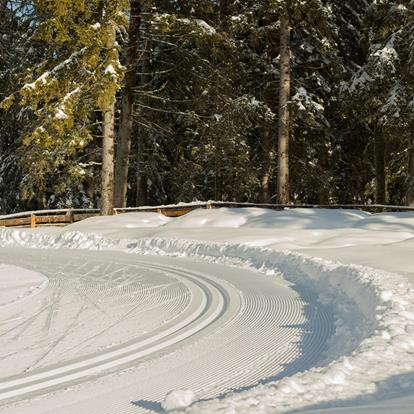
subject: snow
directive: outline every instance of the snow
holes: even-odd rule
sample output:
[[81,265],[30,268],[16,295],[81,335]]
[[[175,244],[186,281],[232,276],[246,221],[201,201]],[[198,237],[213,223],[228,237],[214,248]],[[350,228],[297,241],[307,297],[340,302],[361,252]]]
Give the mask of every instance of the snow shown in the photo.
[[66,228],[72,231],[83,231],[87,228],[88,233],[93,233],[104,234],[125,229],[148,228],[160,227],[172,221],[172,219],[157,213],[151,213],[144,212],[140,213],[136,213],[120,214],[115,216],[109,220],[107,217],[95,217],[89,218],[81,222],[75,223]]
[[[83,397],[67,413],[85,410],[88,398],[114,412],[113,405],[139,397],[135,407],[122,406],[125,412],[140,412],[136,407],[147,407],[147,401],[154,401],[168,411],[178,409],[191,413],[261,413],[324,409],[335,412],[336,408],[349,405],[352,413],[353,406],[375,406],[375,410],[386,407],[390,398],[400,397],[391,404],[401,412],[412,403],[411,392],[414,387],[414,300],[412,251],[414,247],[414,214],[409,212],[372,214],[355,210],[287,209],[280,211],[253,208],[239,209],[196,210],[182,217],[171,219],[155,213],[131,213],[110,217],[97,217],[59,229],[18,231],[5,229],[0,230],[0,245],[6,253],[41,249],[44,256],[53,248],[58,263],[62,254],[75,257],[81,250],[85,256],[102,253],[114,266],[126,260],[117,255],[127,253],[128,263],[144,264],[145,260],[151,260],[151,268],[164,269],[169,265],[170,272],[179,274],[196,306],[197,288],[189,282],[198,278],[197,274],[210,274],[212,302],[211,315],[229,311],[227,322],[211,330],[199,324],[198,339],[180,346],[171,354],[167,354],[118,377],[109,376],[94,383],[85,383],[77,387],[75,392]],[[317,329],[326,335],[314,350],[309,344],[302,352],[310,352],[309,366],[302,362],[299,369],[287,375],[277,376],[279,363],[270,363],[274,357],[270,348],[263,348],[263,355],[246,368],[239,360],[233,371],[225,366],[229,359],[248,355],[252,350],[241,351],[251,341],[257,347],[267,341],[274,346],[284,335],[256,341],[258,334],[246,330],[243,337],[222,342],[219,348],[214,347],[229,334],[232,324],[241,324],[236,332],[241,332],[248,314],[242,305],[250,296],[254,285],[264,296],[271,288],[264,283],[276,283],[280,289],[295,288],[302,298],[315,296],[315,302],[308,301],[307,308],[320,307],[319,315],[331,315],[333,321],[318,319]],[[72,398],[58,393],[41,398],[41,404],[33,400],[33,414]],[[252,374],[261,365],[267,369],[273,369],[274,375],[254,386]],[[233,305],[240,300],[241,312],[224,304],[215,289],[217,283],[227,291]],[[294,302],[276,306],[286,318]],[[100,403],[93,395],[103,395],[114,388],[111,399]],[[301,324],[296,321],[294,335],[303,335]],[[19,413],[28,408],[23,404],[8,412]],[[147,379],[137,387],[128,386],[141,377]],[[191,277],[184,276],[183,269],[191,264]],[[88,263],[81,259],[76,275]],[[290,350],[282,342],[277,345],[279,350]],[[271,335],[275,328],[259,330]],[[231,351],[225,348],[234,342],[236,348]],[[295,294],[286,289],[285,298]],[[261,374],[256,381],[264,379],[267,374]],[[291,343],[301,344],[303,337]],[[299,356],[290,356],[290,364]],[[114,358],[110,347],[108,357]],[[221,371],[220,378],[211,379]],[[257,280],[248,286],[250,278]],[[122,270],[130,278],[132,273]],[[209,344],[209,335],[215,335]],[[88,348],[97,352],[99,348]]]
[[22,301],[28,297],[38,292],[46,287],[48,280],[45,276],[39,273],[35,272],[15,266],[4,264],[0,264],[0,309]]
[[45,72],[33,82],[29,84],[25,84],[23,87],[23,89],[35,89],[38,83],[45,84],[47,83],[47,78],[49,77],[50,73],[51,72],[47,71]]
[[200,28],[207,34],[209,35],[213,35],[216,34],[216,29],[208,24],[207,22],[201,19],[196,19],[192,20],[187,18],[180,18],[179,21],[186,24],[190,24],[194,23]]
[[163,409],[168,412],[171,411],[181,410],[190,406],[194,402],[195,398],[194,393],[190,390],[173,390],[166,395],[165,399],[161,404]]
[[104,73],[106,74],[115,75],[117,74],[115,69],[113,65],[111,64],[109,65],[105,68],[105,69]]
[[312,98],[304,87],[299,87],[297,91],[293,97],[292,98],[292,102],[293,102],[297,105],[299,110],[302,111],[309,109],[317,111],[324,111],[324,107]]
[[55,117],[57,119],[63,120],[68,118],[67,114],[60,108],[58,108],[56,112]]
[[209,25],[208,23],[201,19],[197,19],[195,20],[198,26],[205,30],[205,32],[211,35],[216,34],[216,29]]

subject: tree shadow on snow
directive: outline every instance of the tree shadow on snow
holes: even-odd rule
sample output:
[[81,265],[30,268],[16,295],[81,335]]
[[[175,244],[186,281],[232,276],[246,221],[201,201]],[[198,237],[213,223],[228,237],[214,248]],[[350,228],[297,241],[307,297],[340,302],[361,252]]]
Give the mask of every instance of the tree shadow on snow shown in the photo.
[[155,401],[145,400],[138,400],[136,401],[132,401],[131,404],[138,407],[158,413],[164,413],[164,411],[161,406],[161,403]]
[[[267,384],[309,369],[316,366],[321,363],[324,357],[324,353],[327,349],[327,342],[334,332],[334,313],[331,307],[322,305],[317,302],[317,295],[307,290],[302,289],[297,286],[291,286],[295,291],[299,293],[301,299],[305,302],[304,309],[305,322],[303,324],[287,325],[283,325],[282,327],[295,329],[299,328],[303,331],[299,342],[289,344],[297,346],[300,355],[292,362],[284,365],[282,371],[276,375],[265,378],[248,386],[230,389],[226,392],[211,398],[200,399],[198,402],[209,401],[215,399],[223,399],[231,393],[237,393],[250,390],[260,384]],[[140,400],[130,402],[134,405],[158,413],[164,413],[160,403],[154,401]]]
[[302,324],[286,325],[281,326],[287,328],[300,328],[303,332],[299,342],[290,343],[296,345],[299,350],[299,355],[295,360],[290,363],[283,365],[283,370],[276,375],[264,378],[256,383],[246,386],[232,389],[224,393],[211,398],[200,400],[201,401],[208,401],[214,399],[223,399],[231,393],[237,393],[249,390],[259,385],[264,385],[312,368],[320,365],[324,358],[324,354],[327,349],[327,342],[334,332],[334,314],[332,307],[323,305],[317,303],[317,295],[307,290],[302,289],[297,286],[290,286],[301,295],[300,296],[306,303],[304,307],[304,314],[306,321]]

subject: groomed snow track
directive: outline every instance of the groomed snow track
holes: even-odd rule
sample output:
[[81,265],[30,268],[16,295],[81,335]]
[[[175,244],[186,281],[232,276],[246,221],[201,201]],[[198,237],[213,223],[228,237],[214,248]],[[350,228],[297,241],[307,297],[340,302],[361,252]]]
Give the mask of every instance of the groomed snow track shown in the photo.
[[[15,317],[1,321],[0,337],[3,351],[15,349],[14,375],[0,379],[0,402],[7,412],[12,412],[10,403],[61,389],[100,376],[134,367],[141,373],[134,378],[134,388],[139,389],[126,398],[116,398],[98,409],[100,413],[144,412],[146,406],[138,401],[160,401],[169,390],[181,386],[192,387],[200,398],[211,398],[235,389],[248,388],[261,381],[307,369],[319,361],[333,330],[333,320],[329,309],[318,305],[313,297],[302,297],[282,279],[262,278],[250,271],[174,258],[145,256],[120,252],[84,252],[73,250],[50,251],[19,248],[2,248],[0,255],[1,261],[35,269],[49,277],[49,286],[37,295],[22,302],[20,308],[10,308]],[[16,349],[16,335],[24,346]],[[111,344],[116,339],[122,343]]]
[[[46,260],[34,267],[29,254],[39,255],[39,251],[25,248],[40,246],[51,249],[86,246],[91,250],[113,249],[105,252],[80,252],[76,250],[56,250],[51,257],[59,264],[59,255],[79,265],[81,255],[89,263],[115,262],[115,268],[123,260],[135,266],[135,281],[138,270],[161,275],[162,283],[155,283],[155,289],[175,285],[180,294],[166,294],[171,300],[156,301],[152,305],[181,301],[177,308],[167,311],[168,321],[155,319],[149,324],[150,332],[145,332],[120,344],[105,344],[105,337],[95,345],[103,349],[69,347],[69,353],[48,351],[40,360],[43,368],[36,364],[26,374],[2,380],[5,392],[13,391],[10,381],[35,375],[55,369],[66,369],[74,363],[82,364],[80,372],[90,369],[91,358],[99,358],[99,372],[82,375],[83,381],[116,370],[135,367],[121,375],[108,375],[95,382],[87,382],[77,388],[75,402],[73,393],[55,393],[30,402],[30,413],[52,413],[58,406],[60,414],[78,412],[99,413],[127,413],[159,411],[159,401],[171,388],[191,388],[201,401],[187,410],[192,413],[256,413],[285,412],[314,404],[328,404],[374,392],[377,381],[412,370],[414,366],[414,344],[409,333],[414,331],[413,291],[403,278],[357,266],[345,266],[296,254],[238,245],[225,245],[156,239],[118,242],[76,233],[56,237],[19,234],[3,230],[0,239],[3,246],[13,246],[3,259],[12,264],[10,257],[13,251],[22,258],[22,249],[32,269],[53,277],[44,267]],[[115,360],[126,355],[122,348],[139,344],[143,333],[158,340],[161,348],[105,369],[106,356],[119,349]],[[171,335],[172,342],[163,347],[166,338],[155,337],[166,322],[179,327]],[[88,290],[84,294],[85,301],[80,309],[102,311],[101,305]],[[8,413],[24,413],[27,406],[25,402],[12,403],[5,399],[3,409]],[[96,283],[103,278],[119,283],[112,270],[107,274],[96,268]],[[188,310],[195,305],[196,290],[206,303],[203,311]],[[192,331],[176,322],[184,318],[186,312],[192,316]],[[57,308],[54,304],[43,325],[51,329]],[[65,336],[81,324],[77,302],[78,316],[64,330]],[[42,389],[49,391],[69,384],[64,380],[57,384],[50,384]],[[74,362],[70,353],[80,349],[86,354]],[[55,367],[52,356],[63,356],[68,359]],[[15,384],[25,398],[33,396],[22,385]],[[62,286],[51,296],[64,299]],[[379,352],[387,348],[387,361],[382,361]],[[126,289],[130,298],[140,297],[134,290]],[[101,296],[105,291],[95,286],[92,290]],[[83,280],[86,274],[75,271],[76,278]],[[108,295],[117,302],[120,291]],[[148,288],[150,284],[141,279],[139,285]],[[281,275],[295,285],[295,290],[283,279]],[[44,257],[50,257],[50,251],[43,251]],[[130,332],[130,325],[119,332]],[[130,318],[135,314],[124,309]],[[145,320],[145,310],[141,309],[141,316]],[[65,281],[70,272],[65,269]],[[114,250],[128,251],[128,255]],[[310,368],[317,363],[320,368]]]

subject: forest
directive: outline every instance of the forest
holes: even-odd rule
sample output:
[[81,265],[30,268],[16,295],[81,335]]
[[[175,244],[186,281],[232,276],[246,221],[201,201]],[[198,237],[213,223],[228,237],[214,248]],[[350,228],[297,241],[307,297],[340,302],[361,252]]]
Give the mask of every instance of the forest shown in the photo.
[[414,1],[401,0],[5,0],[0,0],[0,212],[7,213],[31,209],[60,208],[100,208],[103,214],[111,214],[113,207],[154,205],[205,200],[291,204],[373,204],[414,205]]

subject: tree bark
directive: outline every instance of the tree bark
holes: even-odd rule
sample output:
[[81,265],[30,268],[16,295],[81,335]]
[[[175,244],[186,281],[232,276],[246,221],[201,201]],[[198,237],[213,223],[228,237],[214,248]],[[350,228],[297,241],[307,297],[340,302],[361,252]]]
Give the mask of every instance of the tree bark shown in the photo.
[[[109,97],[106,107],[103,111],[103,132],[102,155],[101,188],[101,215],[114,215],[114,151],[115,129],[115,112],[116,96],[115,93]],[[109,38],[107,45],[109,51],[113,51],[116,47],[116,33],[115,25],[112,23],[110,40]]]
[[410,145],[408,149],[408,176],[407,201],[407,205],[411,207],[414,207],[414,139],[412,139]]
[[113,101],[104,112],[103,131],[102,162],[101,187],[101,215],[112,215],[114,207],[113,199],[114,177],[114,133],[115,111],[115,102]]
[[228,0],[220,0],[220,30],[223,32],[228,32]]
[[278,202],[281,204],[288,204],[290,200],[289,171],[289,106],[291,78],[290,69],[290,34],[291,28],[287,7],[286,3],[280,19],[280,80],[279,103],[279,117],[278,140]]
[[272,161],[271,157],[272,151],[272,146],[270,132],[270,128],[266,127],[263,134],[263,160],[262,171],[260,179],[261,183],[261,203],[268,203],[270,199],[270,195],[269,186],[272,168]]
[[129,39],[127,47],[127,53],[126,62],[127,72],[125,78],[125,83],[124,92],[122,97],[120,126],[116,156],[115,173],[115,188],[114,202],[116,207],[126,207],[127,201],[128,176],[130,163],[129,160],[131,149],[131,141],[133,126],[133,119],[135,95],[134,90],[138,77],[136,69],[138,58],[138,51],[140,35],[141,17],[141,0],[131,0],[131,13],[129,29]]
[[384,136],[382,131],[376,131],[375,138],[375,163],[376,185],[376,204],[385,204],[386,200],[386,195],[385,172],[385,143]]

